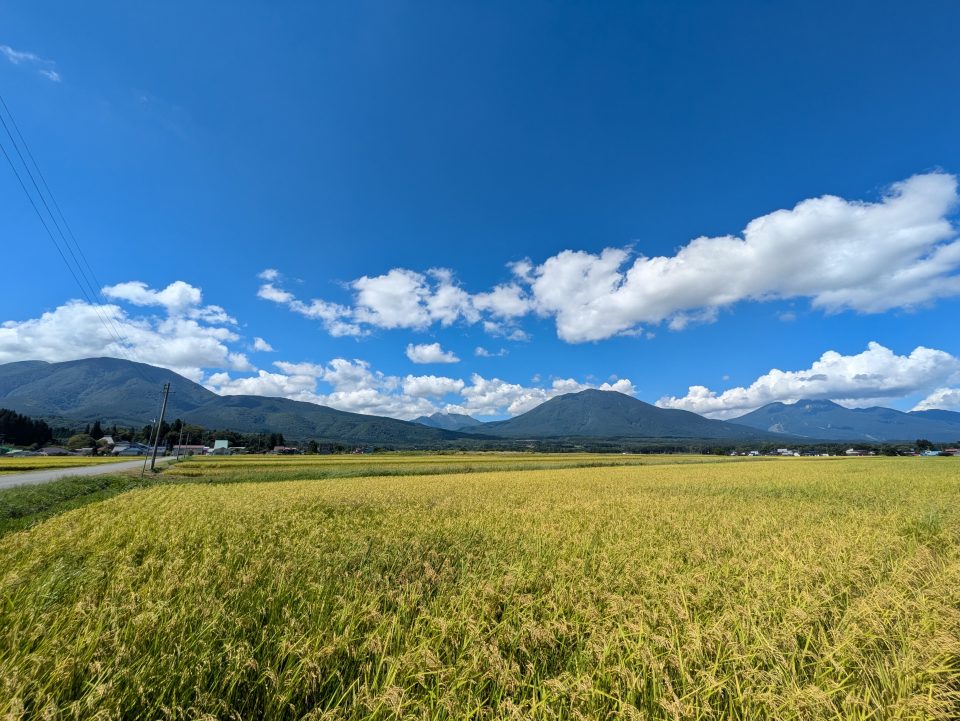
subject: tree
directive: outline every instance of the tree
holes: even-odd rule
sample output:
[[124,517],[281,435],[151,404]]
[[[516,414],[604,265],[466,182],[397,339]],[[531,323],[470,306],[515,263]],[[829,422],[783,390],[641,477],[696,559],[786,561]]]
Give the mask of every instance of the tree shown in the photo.
[[307,447],[306,453],[312,455],[318,454],[319,450],[319,446],[315,440],[310,440]]
[[70,437],[67,444],[67,447],[72,450],[77,450],[83,448],[93,448],[95,445],[95,441],[90,434],[81,433]]
[[926,439],[918,439],[915,444],[918,450],[924,451],[925,450],[932,450],[934,447],[930,441]]
[[0,408],[0,435],[7,444],[26,446],[38,443],[42,444],[50,441],[53,437],[52,429],[43,421],[31,419],[27,416],[21,415],[11,410]]

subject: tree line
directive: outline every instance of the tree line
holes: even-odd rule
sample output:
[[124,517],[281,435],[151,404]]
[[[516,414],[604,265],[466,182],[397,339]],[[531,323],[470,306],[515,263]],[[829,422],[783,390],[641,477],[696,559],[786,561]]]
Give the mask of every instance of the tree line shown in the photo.
[[53,439],[53,431],[47,423],[41,420],[36,420],[8,409],[0,408],[0,442],[13,445],[24,446],[47,443]]

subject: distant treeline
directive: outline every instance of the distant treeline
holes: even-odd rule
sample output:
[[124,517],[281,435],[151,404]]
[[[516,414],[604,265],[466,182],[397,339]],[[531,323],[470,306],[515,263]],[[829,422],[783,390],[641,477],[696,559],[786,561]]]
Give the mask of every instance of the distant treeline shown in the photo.
[[11,410],[0,408],[0,443],[23,446],[46,443],[53,439],[53,431],[47,423],[41,420],[35,420]]
[[[209,429],[177,419],[172,422],[163,421],[160,428],[160,449],[172,450],[177,443],[212,447],[215,440],[227,440],[230,446],[243,447],[250,453],[266,452],[278,446],[291,445],[307,453],[348,453],[358,449],[373,451],[409,450],[446,452],[471,451],[634,453],[669,453],[720,454],[759,452],[765,454],[783,446],[806,454],[842,454],[849,448],[887,455],[898,455],[940,447],[926,440],[880,443],[853,441],[818,442],[801,439],[790,439],[757,441],[704,439],[564,438],[530,440],[463,438],[426,445],[414,443],[384,443],[371,440],[324,438],[289,440],[281,433],[240,433],[227,429]],[[32,419],[7,409],[0,409],[0,436],[6,444],[25,446],[48,443],[56,438],[61,444],[76,433],[87,434],[94,442],[110,435],[115,442],[128,441],[152,443],[154,427],[150,425],[136,428],[102,424],[99,420],[84,426],[50,428],[46,422]]]

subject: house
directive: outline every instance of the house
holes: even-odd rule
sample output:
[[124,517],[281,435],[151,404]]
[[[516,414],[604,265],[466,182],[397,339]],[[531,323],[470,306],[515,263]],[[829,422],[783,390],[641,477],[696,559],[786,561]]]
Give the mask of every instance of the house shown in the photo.
[[956,448],[946,448],[941,452],[952,456],[960,456],[960,449]]
[[40,454],[46,456],[65,456],[69,455],[69,451],[63,448],[59,447],[46,447],[39,450]]
[[849,456],[863,456],[867,455],[867,451],[850,448],[845,451],[844,455]]
[[283,446],[275,446],[272,451],[272,453],[285,455],[298,454],[300,450],[295,447]]
[[151,447],[141,443],[131,442],[129,443],[121,443],[114,446],[112,453],[112,455],[119,456],[141,456],[146,455],[151,452]]
[[206,446],[198,444],[191,445],[185,444],[174,445],[172,451],[173,455],[183,456],[202,455],[206,455],[208,450]]
[[229,442],[228,440],[215,440],[213,448],[210,452],[213,455],[230,455]]

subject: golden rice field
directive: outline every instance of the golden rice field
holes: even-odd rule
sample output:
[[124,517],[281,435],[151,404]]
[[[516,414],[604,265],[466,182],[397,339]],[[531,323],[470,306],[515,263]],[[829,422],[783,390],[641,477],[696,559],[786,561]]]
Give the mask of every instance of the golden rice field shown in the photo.
[[720,456],[565,453],[494,452],[474,453],[456,452],[445,454],[411,453],[393,453],[303,456],[299,455],[283,456],[251,455],[191,457],[165,472],[165,476],[203,481],[239,482],[287,480],[309,480],[342,477],[367,476],[389,476],[423,474],[446,474],[562,468],[719,462],[753,461],[760,462],[767,459],[740,459]]
[[0,454],[0,475],[38,470],[78,467],[118,462],[129,461],[130,457],[125,458],[108,456],[85,457],[81,456],[42,456],[8,457]]
[[[870,458],[630,465],[241,483],[175,483],[131,491],[0,538],[0,717],[68,719],[957,719],[960,713],[960,464],[953,459]],[[232,479],[214,460],[181,464],[176,473],[199,467]]]

